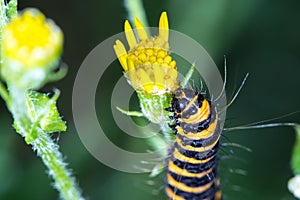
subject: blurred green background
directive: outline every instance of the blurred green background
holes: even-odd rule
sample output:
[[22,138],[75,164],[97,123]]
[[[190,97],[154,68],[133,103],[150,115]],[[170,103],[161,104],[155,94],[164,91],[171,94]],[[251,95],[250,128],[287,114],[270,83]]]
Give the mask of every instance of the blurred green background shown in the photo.
[[[162,1],[153,0],[144,2],[150,26],[157,26],[161,11],[167,11],[171,28],[186,34],[198,41],[208,52],[223,73],[223,55],[227,56],[228,80],[227,95],[229,99],[248,71],[250,76],[242,91],[235,102],[227,111],[226,127],[232,127],[275,117],[300,110],[300,85],[298,81],[300,73],[300,2],[296,0],[283,1],[279,0],[191,0],[187,1],[173,0]],[[116,33],[123,31],[123,23],[127,16],[123,1],[69,0],[57,1],[20,0],[18,8],[36,7],[43,11],[47,17],[51,18],[63,29],[65,36],[65,47],[63,59],[69,66],[69,73],[65,79],[45,87],[43,91],[49,91],[55,86],[62,91],[58,106],[68,125],[68,131],[59,135],[60,148],[70,165],[87,199],[120,200],[131,199],[165,199],[163,189],[163,176],[154,179],[155,186],[149,186],[147,174],[128,174],[116,171],[104,165],[91,156],[81,142],[74,127],[71,105],[72,89],[76,74],[83,60],[92,49],[102,41]],[[224,147],[221,151],[223,155],[232,155],[229,159],[221,159],[220,166],[225,199],[234,200],[248,199],[267,200],[285,200],[294,199],[289,193],[286,186],[288,180],[292,175],[289,164],[294,137],[293,129],[284,127],[226,132],[222,138],[223,142],[233,142],[252,148],[251,153],[232,147]],[[44,166],[19,135],[15,133],[12,127],[12,118],[0,99],[0,198],[5,200],[24,199],[39,200],[58,199],[58,194],[52,187]],[[114,143],[125,148],[136,147],[141,150],[148,150],[145,142],[128,136],[115,126],[110,109],[110,97],[113,86],[122,74],[122,70],[118,62],[114,62],[101,81],[101,87],[98,92],[97,101],[98,116],[104,129]],[[285,122],[299,122],[299,113],[276,121]],[[235,169],[241,169],[247,172],[247,176],[234,173]]]

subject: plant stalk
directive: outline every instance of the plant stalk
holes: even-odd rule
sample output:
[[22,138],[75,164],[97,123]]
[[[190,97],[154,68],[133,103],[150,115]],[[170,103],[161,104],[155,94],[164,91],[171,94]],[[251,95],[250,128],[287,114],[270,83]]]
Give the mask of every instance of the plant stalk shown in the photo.
[[17,132],[22,135],[25,139],[29,137],[34,138],[33,142],[29,143],[37,154],[42,160],[45,165],[48,169],[49,175],[53,178],[54,182],[54,187],[59,191],[61,199],[70,200],[83,200],[84,198],[82,197],[75,180],[72,176],[71,172],[67,169],[67,165],[63,160],[62,154],[59,151],[59,146],[51,139],[50,134],[45,132],[40,128],[32,123],[29,118],[27,114],[26,105],[26,101],[25,97],[26,91],[15,87],[9,87],[10,102],[8,106],[13,116],[14,120],[14,124]]

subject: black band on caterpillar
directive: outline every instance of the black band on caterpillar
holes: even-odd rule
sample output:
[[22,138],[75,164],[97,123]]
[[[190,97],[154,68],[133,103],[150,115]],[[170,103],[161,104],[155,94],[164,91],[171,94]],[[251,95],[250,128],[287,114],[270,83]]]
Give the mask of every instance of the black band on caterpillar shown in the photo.
[[195,199],[220,200],[221,198],[221,193],[219,187],[219,180],[217,172],[217,153],[219,146],[219,138],[221,132],[218,119],[218,115],[214,106],[200,94],[191,89],[178,89],[173,96],[172,108],[167,109],[175,114],[170,118],[175,122],[169,126],[175,129],[176,139],[174,146],[170,150],[171,155],[167,162],[166,192],[169,198],[173,200]]
[[215,197],[214,193],[216,193],[216,185],[214,184],[212,184],[207,190],[201,193],[192,193],[186,192],[172,186],[168,185],[168,188],[166,189],[169,189],[173,191],[175,190],[176,192],[177,198],[175,197],[170,199],[174,200],[172,199],[176,200],[180,198],[178,197],[182,197],[183,199],[192,200],[198,200],[207,199],[218,200]]

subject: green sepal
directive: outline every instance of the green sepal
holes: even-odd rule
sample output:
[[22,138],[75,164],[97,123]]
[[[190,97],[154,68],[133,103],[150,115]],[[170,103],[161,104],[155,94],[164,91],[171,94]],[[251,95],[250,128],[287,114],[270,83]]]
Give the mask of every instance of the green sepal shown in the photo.
[[33,125],[37,125],[44,131],[48,133],[51,133],[61,131],[66,131],[66,127],[67,128],[65,123],[61,118],[56,105],[56,102],[59,95],[59,91],[55,89],[55,93],[53,97],[51,98],[46,94],[41,93],[31,90],[29,90],[26,94],[26,101],[28,114],[30,119],[33,124]]
[[61,63],[58,69],[57,70],[57,71],[49,73],[50,74],[47,74],[46,82],[54,82],[60,80],[65,77],[68,71],[68,67],[65,63]]
[[169,108],[171,106],[172,96],[173,95],[169,93],[159,94],[153,94],[145,93],[138,91],[137,92],[137,93],[140,103],[141,110],[144,116],[145,117],[151,122],[159,125],[161,130],[164,135],[164,138],[167,143],[171,142],[174,138],[174,132],[169,126],[169,124],[173,123],[169,116],[173,114],[165,109]]
[[128,111],[118,107],[117,105],[116,109],[122,113],[128,116],[137,117],[143,117],[144,116],[142,112],[138,111]]
[[164,122],[168,123],[170,121],[169,117],[169,113],[170,112],[166,111],[166,108],[170,107],[170,103],[172,99],[172,94],[167,93],[158,95],[154,94],[145,93],[137,91],[137,94],[140,101],[140,104],[142,112],[147,119],[152,122],[158,124],[160,124]]

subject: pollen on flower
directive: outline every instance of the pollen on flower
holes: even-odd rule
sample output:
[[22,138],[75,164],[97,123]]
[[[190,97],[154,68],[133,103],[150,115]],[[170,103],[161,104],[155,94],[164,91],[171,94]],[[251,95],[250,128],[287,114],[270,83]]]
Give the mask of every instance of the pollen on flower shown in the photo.
[[57,59],[60,54],[62,50],[63,35],[60,29],[51,20],[47,20],[43,14],[39,11],[35,9],[27,9],[21,14],[16,15],[4,28],[3,32],[2,45],[2,51],[3,57],[15,61],[22,63],[23,66],[30,67],[42,67],[52,62]]
[[165,11],[161,15],[159,23],[159,35],[155,37],[149,37],[141,22],[136,17],[134,20],[137,35],[137,39],[129,22],[126,19],[124,26],[126,38],[130,48],[128,52],[121,41],[117,40],[114,49],[117,56],[126,74],[126,76],[131,85],[136,89],[143,92],[157,94],[170,93],[176,90],[179,86],[177,79],[176,61],[172,59],[170,55],[168,39],[169,35],[169,29],[167,15]]

